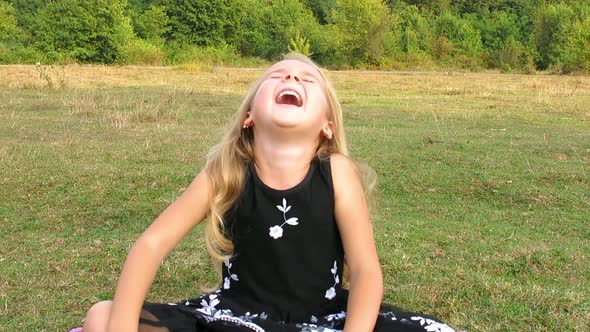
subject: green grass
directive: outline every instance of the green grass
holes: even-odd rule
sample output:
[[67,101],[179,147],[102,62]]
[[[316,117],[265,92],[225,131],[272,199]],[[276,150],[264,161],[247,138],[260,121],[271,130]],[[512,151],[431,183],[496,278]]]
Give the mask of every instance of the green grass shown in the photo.
[[[347,130],[353,156],[372,165],[378,174],[380,194],[374,220],[376,239],[385,277],[385,300],[402,307],[434,314],[455,327],[475,331],[587,331],[590,324],[590,78],[484,74],[428,73],[330,72],[344,107]],[[0,67],[0,277],[0,331],[65,331],[79,324],[89,306],[97,300],[110,298],[126,253],[142,230],[182,191],[204,163],[207,149],[219,139],[225,124],[240,103],[250,83],[260,75],[260,70],[216,69],[193,72],[182,68],[66,67],[50,88],[47,79],[35,75],[35,67]],[[172,301],[198,294],[200,285],[216,281],[202,241],[200,226],[165,260],[148,297],[153,301]]]

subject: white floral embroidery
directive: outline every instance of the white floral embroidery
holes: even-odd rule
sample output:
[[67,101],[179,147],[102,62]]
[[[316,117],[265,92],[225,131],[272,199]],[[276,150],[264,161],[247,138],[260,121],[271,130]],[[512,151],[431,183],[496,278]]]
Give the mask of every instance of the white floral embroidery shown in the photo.
[[335,286],[339,283],[339,277],[337,273],[337,261],[334,261],[334,266],[330,271],[332,272],[334,279],[335,282],[333,286],[328,289],[325,294],[325,297],[330,300],[334,298],[336,294]]
[[[200,303],[202,307],[196,310],[205,314],[210,315],[214,315],[217,311],[216,307],[220,302],[216,295],[212,294],[208,296],[209,298],[209,302],[206,301],[206,299],[202,299],[201,303]],[[187,305],[191,305],[188,301],[184,304]]]
[[236,274],[232,274],[230,270],[232,266],[232,262],[231,264],[227,258],[224,263],[227,268],[228,274],[231,276],[229,277],[225,277],[224,282],[223,288],[226,289],[230,289],[231,280],[239,281],[238,277]]
[[278,239],[278,238],[282,237],[283,233],[283,228],[277,225],[270,228],[270,236],[274,238],[274,239]]
[[326,320],[330,322],[334,320],[341,320],[345,318],[347,313],[344,311],[339,312],[341,313],[330,314],[326,316],[325,315]]
[[286,198],[282,198],[282,206],[280,205],[276,205],[277,208],[282,212],[283,212],[283,218],[284,222],[280,225],[276,225],[269,228],[269,234],[272,238],[277,239],[283,236],[283,229],[282,227],[286,224],[288,224],[294,226],[298,225],[298,218],[294,217],[292,217],[288,219],[286,218],[286,214],[291,208],[291,206],[287,206]]
[[418,316],[412,316],[410,319],[414,321],[418,321],[422,327],[424,327],[425,331],[432,332],[454,332],[454,329],[443,323],[441,323],[431,319]]
[[386,318],[390,317],[392,321],[397,321],[397,316],[396,318],[395,313],[391,312],[382,312],[384,313],[379,313],[379,315],[385,318]]
[[300,330],[298,331],[303,332],[342,332],[342,330],[338,330],[321,326],[316,325],[314,324],[305,323],[301,324],[297,324],[297,326]]
[[[196,311],[205,314],[201,317],[209,322],[219,320],[231,322],[237,325],[242,326],[257,332],[264,332],[263,328],[253,322],[252,319],[260,317],[260,319],[267,319],[266,313],[259,314],[251,314],[249,311],[242,316],[235,316],[231,310],[227,309],[222,309],[218,310],[216,306],[221,303],[216,294],[210,294],[203,297],[201,303],[201,308],[197,308]],[[192,305],[188,300],[185,304],[186,306]],[[205,300],[208,296],[209,301]]]

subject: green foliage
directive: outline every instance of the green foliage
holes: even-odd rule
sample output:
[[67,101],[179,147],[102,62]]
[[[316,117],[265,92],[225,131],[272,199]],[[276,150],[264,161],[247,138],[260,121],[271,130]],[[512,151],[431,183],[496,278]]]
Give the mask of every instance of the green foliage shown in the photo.
[[200,67],[197,69],[204,69],[201,67],[215,66],[213,65],[239,66],[245,63],[251,66],[252,62],[240,56],[240,55],[233,46],[226,44],[222,44],[215,46],[205,46],[205,47],[193,45],[171,44],[166,47],[166,52],[168,56],[167,61],[168,64],[190,64],[198,66]]
[[133,33],[128,18],[123,15],[123,10],[126,4],[125,0],[56,0],[49,3],[37,13],[37,21],[34,31],[34,35],[37,47],[54,59],[73,59],[84,62],[114,63],[121,60],[124,56],[123,49],[133,38]]
[[537,60],[538,65],[542,70],[561,63],[560,49],[560,45],[563,45],[566,39],[568,27],[574,19],[575,14],[570,6],[560,3],[555,5],[551,4],[540,7],[536,14],[534,25],[534,32],[536,48],[540,54]]
[[19,39],[21,33],[20,29],[17,25],[17,19],[15,15],[15,11],[13,5],[5,1],[0,1],[0,42],[13,42]]
[[157,45],[152,44],[148,41],[143,39],[135,39],[127,44],[122,48],[123,57],[122,58],[122,62],[129,63],[144,65],[162,65],[166,58],[166,53]]
[[[174,62],[179,54],[202,53],[199,48],[223,53],[228,50],[240,56],[275,60],[291,49],[312,55],[314,60],[324,66],[338,68],[361,67],[394,68],[481,67],[533,72],[537,69],[550,69],[556,72],[587,70],[587,19],[590,15],[590,2],[584,0],[278,0],[0,0],[0,62],[30,61],[36,59],[47,61],[69,61],[111,63],[129,62],[146,63]],[[167,58],[162,60],[163,51]]]
[[300,36],[299,32],[297,32],[295,37],[294,38],[290,38],[289,43],[288,49],[292,52],[296,52],[307,56],[310,57],[314,54],[313,53],[310,49],[310,44],[308,39]]
[[138,15],[134,21],[134,30],[138,37],[149,41],[155,45],[163,45],[165,41],[164,36],[170,29],[168,17],[165,12],[165,7],[153,5],[147,8],[144,12]]
[[329,23],[330,18],[330,14],[337,0],[305,0],[305,3],[308,8],[310,8],[320,24],[325,24]]
[[566,72],[571,72],[577,70],[582,70],[590,73],[590,16],[588,16],[583,19],[577,20],[572,24],[564,41],[562,46],[559,47],[559,52],[561,57],[562,69]]
[[37,50],[24,44],[26,38],[22,29],[18,24],[18,19],[14,5],[5,1],[0,1],[0,63],[34,63],[42,59]]
[[460,18],[450,13],[445,13],[435,18],[434,23],[434,31],[437,37],[443,36],[453,43],[457,50],[471,56],[477,56],[481,53],[482,49],[481,37],[479,31],[473,28],[469,21]]
[[221,44],[227,39],[233,37],[227,35],[227,31],[232,31],[231,26],[231,8],[234,8],[236,0],[162,0],[157,3],[165,8],[165,12],[169,20],[169,25],[170,29],[165,33],[167,39],[178,43],[205,46],[212,46]]
[[28,32],[34,25],[36,21],[35,17],[38,10],[44,6],[48,1],[46,0],[12,0],[12,2],[16,11],[17,20],[20,27]]
[[482,45],[484,50],[484,60],[488,68],[498,68],[507,71],[518,70],[523,69],[529,65],[533,56],[532,51],[523,45],[522,41],[524,38],[523,32],[519,24],[519,18],[514,12],[500,11],[495,11],[482,17],[474,14],[468,14],[464,16],[481,34]]
[[243,17],[242,26],[243,31],[240,39],[235,44],[240,53],[249,56],[259,56],[268,59],[275,59],[288,51],[290,40],[298,35],[309,40],[311,52],[317,54],[322,52],[321,48],[324,40],[320,33],[320,26],[310,9],[297,0],[270,1],[258,0],[244,1],[244,11],[249,14]]
[[354,66],[362,64],[369,64],[374,65],[378,63],[384,52],[383,41],[384,36],[390,28],[391,23],[387,8],[381,0],[369,0],[365,1],[347,0],[336,0],[334,8],[330,17],[330,21],[333,25],[334,37],[337,41],[337,45],[346,61]]
[[398,43],[401,50],[403,52],[411,57],[422,56],[427,55],[432,39],[432,33],[426,19],[421,15],[418,7],[413,5],[409,6],[400,4],[392,9],[393,13],[392,14],[395,18],[396,26],[393,27],[392,31],[398,31]]
[[44,61],[44,56],[36,49],[32,47],[28,46],[24,46],[19,43],[8,43],[0,42],[0,63],[5,64],[33,64],[39,61]]

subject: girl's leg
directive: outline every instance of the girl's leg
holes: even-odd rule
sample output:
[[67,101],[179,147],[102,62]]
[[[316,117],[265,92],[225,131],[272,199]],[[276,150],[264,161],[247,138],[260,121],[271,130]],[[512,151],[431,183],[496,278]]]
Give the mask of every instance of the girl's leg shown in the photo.
[[[106,332],[107,324],[110,314],[112,305],[112,301],[103,301],[95,304],[89,309],[84,322],[83,332]],[[141,318],[144,322],[140,323],[138,332],[171,332],[165,327],[154,326],[150,324],[144,324],[145,321],[151,322],[157,325],[159,319],[145,310],[142,310],[141,314]]]
[[112,305],[112,301],[102,301],[93,305],[89,310],[84,321],[83,332],[106,332],[107,323],[109,318]]

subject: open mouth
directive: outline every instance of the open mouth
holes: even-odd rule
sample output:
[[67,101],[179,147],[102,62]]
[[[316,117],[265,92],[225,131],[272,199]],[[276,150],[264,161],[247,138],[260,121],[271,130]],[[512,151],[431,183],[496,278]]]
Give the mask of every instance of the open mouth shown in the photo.
[[292,90],[282,90],[277,96],[275,100],[277,104],[291,105],[295,106],[300,107],[303,105],[303,101],[300,95],[296,91]]

